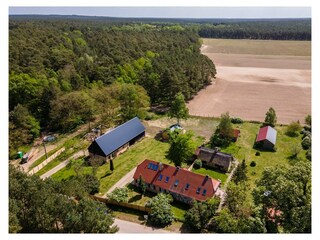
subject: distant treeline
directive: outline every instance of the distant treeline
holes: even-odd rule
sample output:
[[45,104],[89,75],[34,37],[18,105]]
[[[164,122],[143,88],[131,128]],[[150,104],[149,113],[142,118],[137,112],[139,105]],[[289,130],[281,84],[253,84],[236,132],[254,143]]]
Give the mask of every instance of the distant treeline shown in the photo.
[[41,21],[49,19],[59,21],[67,20],[72,21],[79,21],[84,20],[88,22],[94,22],[100,24],[111,24],[115,26],[119,26],[137,24],[150,24],[159,27],[168,27],[178,25],[184,28],[187,28],[197,33],[202,37],[207,38],[220,38],[243,39],[259,39],[282,40],[311,40],[311,18],[303,18],[299,19],[295,18],[267,19],[224,19],[214,18],[210,19],[206,18],[202,19],[182,18],[125,18],[80,16],[74,15],[70,16],[50,15],[16,15],[10,17],[16,20],[23,20],[31,19]]

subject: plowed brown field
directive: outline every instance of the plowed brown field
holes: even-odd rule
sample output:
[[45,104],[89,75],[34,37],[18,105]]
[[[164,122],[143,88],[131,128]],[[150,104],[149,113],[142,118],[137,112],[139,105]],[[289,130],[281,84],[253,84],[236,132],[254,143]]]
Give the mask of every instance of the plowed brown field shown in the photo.
[[[228,111],[231,116],[236,116],[246,120],[251,120],[264,121],[266,111],[272,106],[276,111],[278,119],[278,123],[286,124],[299,120],[302,124],[306,115],[311,113],[311,60],[309,48],[310,43],[302,42],[300,47],[306,48],[304,52],[296,49],[300,44],[292,41],[292,49],[290,50],[290,42],[286,41],[286,50],[280,51],[284,43],[280,41],[226,40],[228,44],[222,48],[224,39],[215,40],[204,39],[204,43],[201,49],[203,54],[207,55],[215,63],[217,71],[216,79],[213,79],[212,84],[198,93],[188,104],[189,111],[191,115],[204,116],[212,116],[216,117]],[[240,41],[241,52],[236,54],[232,52],[237,41]],[[259,54],[252,54],[252,46],[264,48],[264,50],[259,49]],[[272,55],[268,55],[268,49],[265,45],[273,46]],[[275,55],[276,52],[288,54],[286,55]],[[231,45],[233,46],[231,50],[225,50]],[[215,49],[215,45],[220,46]]]

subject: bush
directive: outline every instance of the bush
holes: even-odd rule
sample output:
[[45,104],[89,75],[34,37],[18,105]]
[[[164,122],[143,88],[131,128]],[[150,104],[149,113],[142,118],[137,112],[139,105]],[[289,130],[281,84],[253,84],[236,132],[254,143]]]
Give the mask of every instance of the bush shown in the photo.
[[233,118],[231,118],[231,122],[234,124],[240,124],[244,122],[241,118],[235,117]]
[[258,150],[255,154],[255,156],[260,156],[260,152]]
[[306,153],[306,158],[311,161],[312,155],[312,153],[311,148],[309,148]]
[[200,159],[196,159],[193,166],[195,169],[200,169],[202,166],[202,161]]
[[251,167],[255,167],[256,166],[256,162],[255,161],[251,161],[250,165]]
[[291,137],[295,137],[299,136],[299,132],[300,132],[302,127],[301,126],[299,122],[291,122],[288,126],[286,130],[286,135],[287,135]]
[[311,146],[311,138],[307,136],[302,140],[301,144],[304,150],[306,150],[310,148]]
[[217,147],[225,147],[229,146],[229,145],[231,141],[231,139],[227,137],[223,137],[223,136],[219,134],[215,134],[211,137],[210,142],[210,144],[212,148]]
[[113,190],[111,194],[108,194],[108,197],[112,200],[116,201],[117,202],[128,202],[128,197],[129,193],[128,192],[128,188],[126,187],[122,187],[124,188],[117,188],[114,190]]
[[162,193],[160,193],[154,197],[148,202],[146,206],[151,208],[151,210],[149,214],[149,218],[153,226],[162,227],[166,226],[170,224],[171,224],[174,219],[174,217],[170,203],[171,203],[173,199],[170,195]]

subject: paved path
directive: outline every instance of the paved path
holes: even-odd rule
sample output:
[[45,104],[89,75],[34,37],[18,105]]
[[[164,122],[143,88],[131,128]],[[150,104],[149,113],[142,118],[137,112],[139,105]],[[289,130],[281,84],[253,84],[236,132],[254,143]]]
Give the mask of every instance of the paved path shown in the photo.
[[169,234],[174,232],[172,232],[166,231],[162,229],[158,229],[135,223],[122,220],[118,219],[115,219],[114,224],[115,226],[116,224],[119,228],[119,231],[116,233],[165,233]]
[[49,177],[63,168],[68,164],[71,159],[76,159],[82,156],[86,156],[88,155],[88,151],[86,150],[80,150],[80,151],[74,154],[69,158],[47,172],[40,176],[40,178],[44,180],[45,179]]
[[115,188],[119,188],[123,187],[129,183],[133,180],[133,176],[136,170],[136,167],[134,168],[128,173],[117,182],[116,184],[111,187],[103,197],[106,197],[107,194],[112,192]]

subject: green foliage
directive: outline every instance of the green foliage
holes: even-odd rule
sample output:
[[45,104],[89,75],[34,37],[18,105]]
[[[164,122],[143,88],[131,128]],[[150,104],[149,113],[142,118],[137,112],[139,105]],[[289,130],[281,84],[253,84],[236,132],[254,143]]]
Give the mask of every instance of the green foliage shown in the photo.
[[265,227],[264,226],[264,222],[258,217],[257,216],[253,217],[247,217],[243,216],[239,217],[234,217],[232,213],[226,208],[220,211],[219,215],[214,217],[214,220],[216,227],[215,231],[219,233],[265,233],[266,231]]
[[19,104],[9,113],[9,155],[14,156],[19,148],[23,145],[30,144],[35,138],[39,136],[40,131],[40,127],[39,123],[29,112],[27,108]]
[[236,184],[232,182],[231,181],[228,185],[226,192],[227,198],[226,196],[225,202],[226,200],[226,205],[231,212],[236,216],[241,216],[246,210],[246,208],[250,208],[247,206],[246,197],[247,197],[245,184]]
[[250,165],[251,167],[255,167],[256,166],[256,162],[255,161],[251,161]]
[[311,115],[307,115],[305,118],[305,123],[311,127],[312,123],[312,119]]
[[305,136],[307,137],[304,137],[301,143],[302,146],[304,150],[306,150],[310,148],[311,146],[311,138],[309,136]]
[[142,119],[144,119],[146,115],[147,110],[149,109],[150,101],[150,100],[146,92],[143,87],[137,85],[129,84],[123,84],[119,85],[120,89],[118,98],[120,102],[120,106],[121,106],[120,112],[122,115],[123,122],[137,116]]
[[202,166],[202,161],[200,159],[196,159],[193,165],[194,168],[196,169],[200,169]]
[[146,190],[147,186],[143,178],[142,177],[141,175],[137,181],[138,181],[138,186],[142,194],[143,195],[144,195]]
[[30,233],[110,233],[117,231],[117,227],[112,227],[113,221],[113,217],[109,209],[104,205],[85,197],[76,202],[72,196],[66,195],[64,183],[57,183],[50,179],[44,181],[35,176],[30,177],[16,169],[16,168],[10,165],[9,170],[9,232]]
[[189,111],[185,103],[185,101],[184,97],[180,91],[175,97],[170,107],[169,113],[169,117],[173,118],[173,117],[177,118],[177,121],[179,125],[180,119],[187,119],[189,115]]
[[311,147],[307,150],[306,154],[306,158],[311,161],[312,157],[312,152]]
[[206,227],[210,220],[214,215],[218,207],[220,202],[218,198],[214,198],[203,202],[199,202],[195,201],[193,204],[192,208],[187,211],[186,211],[184,216],[186,224],[191,228],[196,231],[199,232]]
[[124,188],[117,188],[114,190],[113,190],[111,194],[108,194],[108,198],[117,202],[128,202],[128,188],[126,187],[122,187]]
[[266,222],[270,221],[269,211],[272,209],[279,212],[280,216],[271,216],[275,223],[280,225],[285,232],[296,233],[311,233],[311,164],[307,161],[299,161],[292,166],[286,167],[281,166],[266,168],[263,173],[261,179],[257,182],[257,186],[253,191],[254,201],[256,205],[261,207],[261,217],[265,219]]
[[51,123],[54,128],[63,130],[64,131],[69,131],[73,129],[79,125],[84,123],[89,120],[93,119],[95,111],[93,99],[86,93],[81,91],[76,91],[78,92],[73,92],[60,96],[52,102],[52,109],[50,115],[51,119]]
[[269,125],[273,127],[275,126],[277,122],[277,118],[275,110],[271,107],[270,107],[266,114],[266,115],[264,123],[265,125]]
[[150,202],[146,205],[151,208],[149,215],[150,222],[155,226],[159,227],[163,227],[168,225],[171,224],[174,218],[172,210],[170,203],[172,202],[172,198],[171,195],[166,194],[162,193],[159,193],[159,194],[152,198]]
[[244,122],[241,118],[237,117],[233,117],[232,119],[231,117],[231,123],[236,124],[240,124]]
[[261,154],[258,150],[255,154],[255,156],[260,156]]
[[237,185],[238,183],[246,181],[248,179],[247,174],[247,166],[244,158],[243,161],[238,166],[234,173],[233,180]]
[[188,131],[184,134],[173,135],[170,139],[170,147],[167,156],[167,158],[171,160],[175,165],[176,166],[181,166],[182,163],[186,161],[192,157],[196,148],[196,144],[194,140],[193,139],[194,134],[190,131]]
[[227,147],[231,142],[233,138],[234,131],[232,125],[230,117],[228,112],[226,113],[221,115],[220,122],[215,132],[212,136],[210,140],[210,144],[212,148],[217,146],[220,147]]
[[287,135],[291,137],[295,137],[299,136],[299,132],[300,132],[302,128],[299,122],[291,122],[288,126],[286,131],[286,135]]
[[297,159],[298,154],[301,152],[301,148],[300,144],[294,144],[291,148],[291,155],[290,157],[294,159]]

